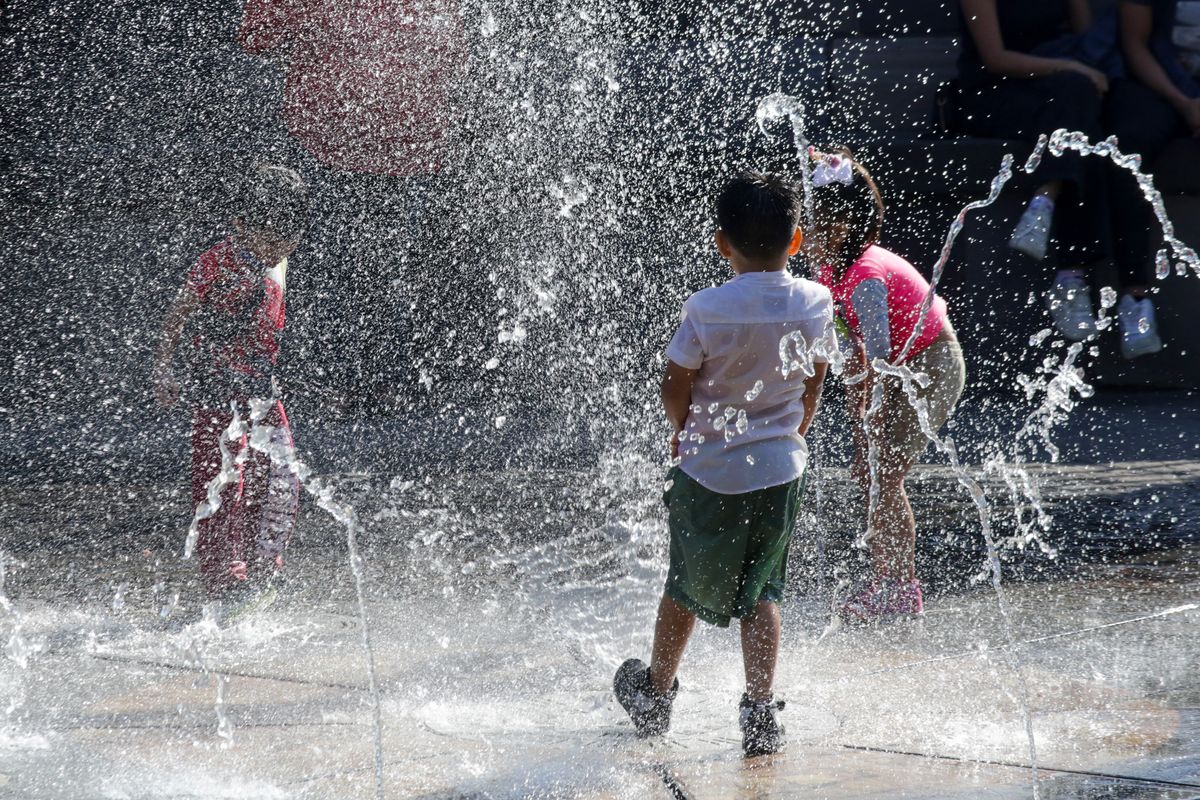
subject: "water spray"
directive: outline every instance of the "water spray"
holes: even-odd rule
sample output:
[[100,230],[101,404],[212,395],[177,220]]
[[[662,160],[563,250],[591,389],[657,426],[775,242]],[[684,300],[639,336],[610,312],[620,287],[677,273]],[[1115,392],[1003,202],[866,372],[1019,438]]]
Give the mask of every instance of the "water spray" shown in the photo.
[[[220,437],[221,469],[206,486],[206,499],[197,506],[185,541],[184,558],[191,558],[197,541],[200,521],[211,517],[220,508],[222,492],[238,478],[238,467],[244,463],[252,449],[268,456],[273,467],[291,473],[314,497],[318,505],[346,529],[349,565],[354,579],[358,612],[367,664],[369,690],[372,706],[375,793],[377,800],[384,798],[381,705],[374,651],[370,635],[363,566],[358,544],[358,535],[363,529],[353,508],[335,499],[333,488],[314,475],[311,470],[298,456],[293,445],[284,437],[277,436],[277,428],[262,422],[276,401],[271,399],[249,399],[249,419],[243,421],[238,401],[231,401],[232,420]],[[218,675],[217,697],[218,733],[226,747],[232,741],[233,727],[225,712],[227,679]],[[234,457],[229,442],[239,441],[248,434],[247,444]]]

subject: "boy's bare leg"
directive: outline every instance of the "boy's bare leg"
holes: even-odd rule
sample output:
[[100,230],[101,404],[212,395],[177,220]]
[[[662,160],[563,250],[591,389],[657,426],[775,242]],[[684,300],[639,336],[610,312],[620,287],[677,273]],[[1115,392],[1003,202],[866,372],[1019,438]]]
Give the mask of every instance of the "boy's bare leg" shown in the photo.
[[764,702],[771,699],[781,633],[781,617],[778,604],[764,600],[758,603],[753,613],[741,620],[741,638],[747,695],[751,702]]
[[664,694],[669,693],[673,687],[676,674],[696,620],[696,616],[664,594],[660,602],[656,621],[652,657],[650,669],[651,682],[655,691]]

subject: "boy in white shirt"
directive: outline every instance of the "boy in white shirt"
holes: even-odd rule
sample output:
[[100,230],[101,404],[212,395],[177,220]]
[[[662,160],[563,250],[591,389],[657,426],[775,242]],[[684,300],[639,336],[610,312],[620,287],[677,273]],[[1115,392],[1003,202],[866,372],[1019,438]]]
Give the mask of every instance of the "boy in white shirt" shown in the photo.
[[740,618],[746,689],[739,706],[744,752],[750,757],[779,751],[784,734],[776,715],[784,703],[774,701],[772,689],[780,635],[780,613],[789,541],[803,490],[808,451],[803,437],[814,419],[830,353],[836,351],[831,293],[819,284],[789,275],[786,262],[800,249],[801,194],[795,185],[775,176],[747,172],[727,184],[718,197],[716,245],[737,276],[725,284],[700,291],[685,301],[683,319],[667,350],[668,363],[661,390],[665,412],[675,430],[671,454],[679,457],[664,498],[669,510],[670,567],[656,622],[651,665],[634,658],[623,663],[614,678],[614,691],[642,737],[666,733],[677,688],[676,672],[697,617],[722,628],[733,617]]

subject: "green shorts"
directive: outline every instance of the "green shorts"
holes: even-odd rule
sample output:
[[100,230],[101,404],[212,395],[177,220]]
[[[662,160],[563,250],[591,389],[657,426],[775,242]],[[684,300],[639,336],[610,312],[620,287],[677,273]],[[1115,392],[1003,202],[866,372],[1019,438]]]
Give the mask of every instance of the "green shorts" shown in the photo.
[[742,494],[728,495],[710,491],[676,467],[667,474],[672,486],[663,495],[669,511],[670,565],[664,593],[706,622],[722,627],[729,626],[730,618],[750,615],[761,600],[781,603],[785,586],[788,549],[805,482],[804,476],[788,483]]

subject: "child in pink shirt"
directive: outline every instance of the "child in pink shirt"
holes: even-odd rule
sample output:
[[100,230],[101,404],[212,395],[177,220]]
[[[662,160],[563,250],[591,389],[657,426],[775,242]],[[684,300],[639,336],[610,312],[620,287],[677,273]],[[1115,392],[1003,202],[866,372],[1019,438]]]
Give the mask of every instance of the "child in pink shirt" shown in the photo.
[[[869,174],[845,150],[840,154],[814,154],[814,225],[808,236],[811,250],[822,265],[817,280],[831,290],[836,312],[850,333],[854,351],[846,367],[847,375],[865,377],[847,386],[852,418],[866,423],[855,425],[853,474],[867,496],[873,577],[839,607],[844,620],[860,623],[923,613],[923,597],[915,572],[915,519],[903,485],[907,474],[929,445],[915,411],[897,380],[888,380],[882,386],[882,405],[868,420],[866,410],[879,377],[873,365],[877,360],[904,365],[916,373],[924,373],[931,381],[916,393],[926,403],[930,428],[936,432],[951,415],[965,385],[965,362],[942,297],[936,297],[922,321],[921,310],[931,286],[908,261],[878,245],[884,214],[883,199]],[[870,507],[871,478],[868,456],[871,443],[877,449],[877,496],[873,511]]]

